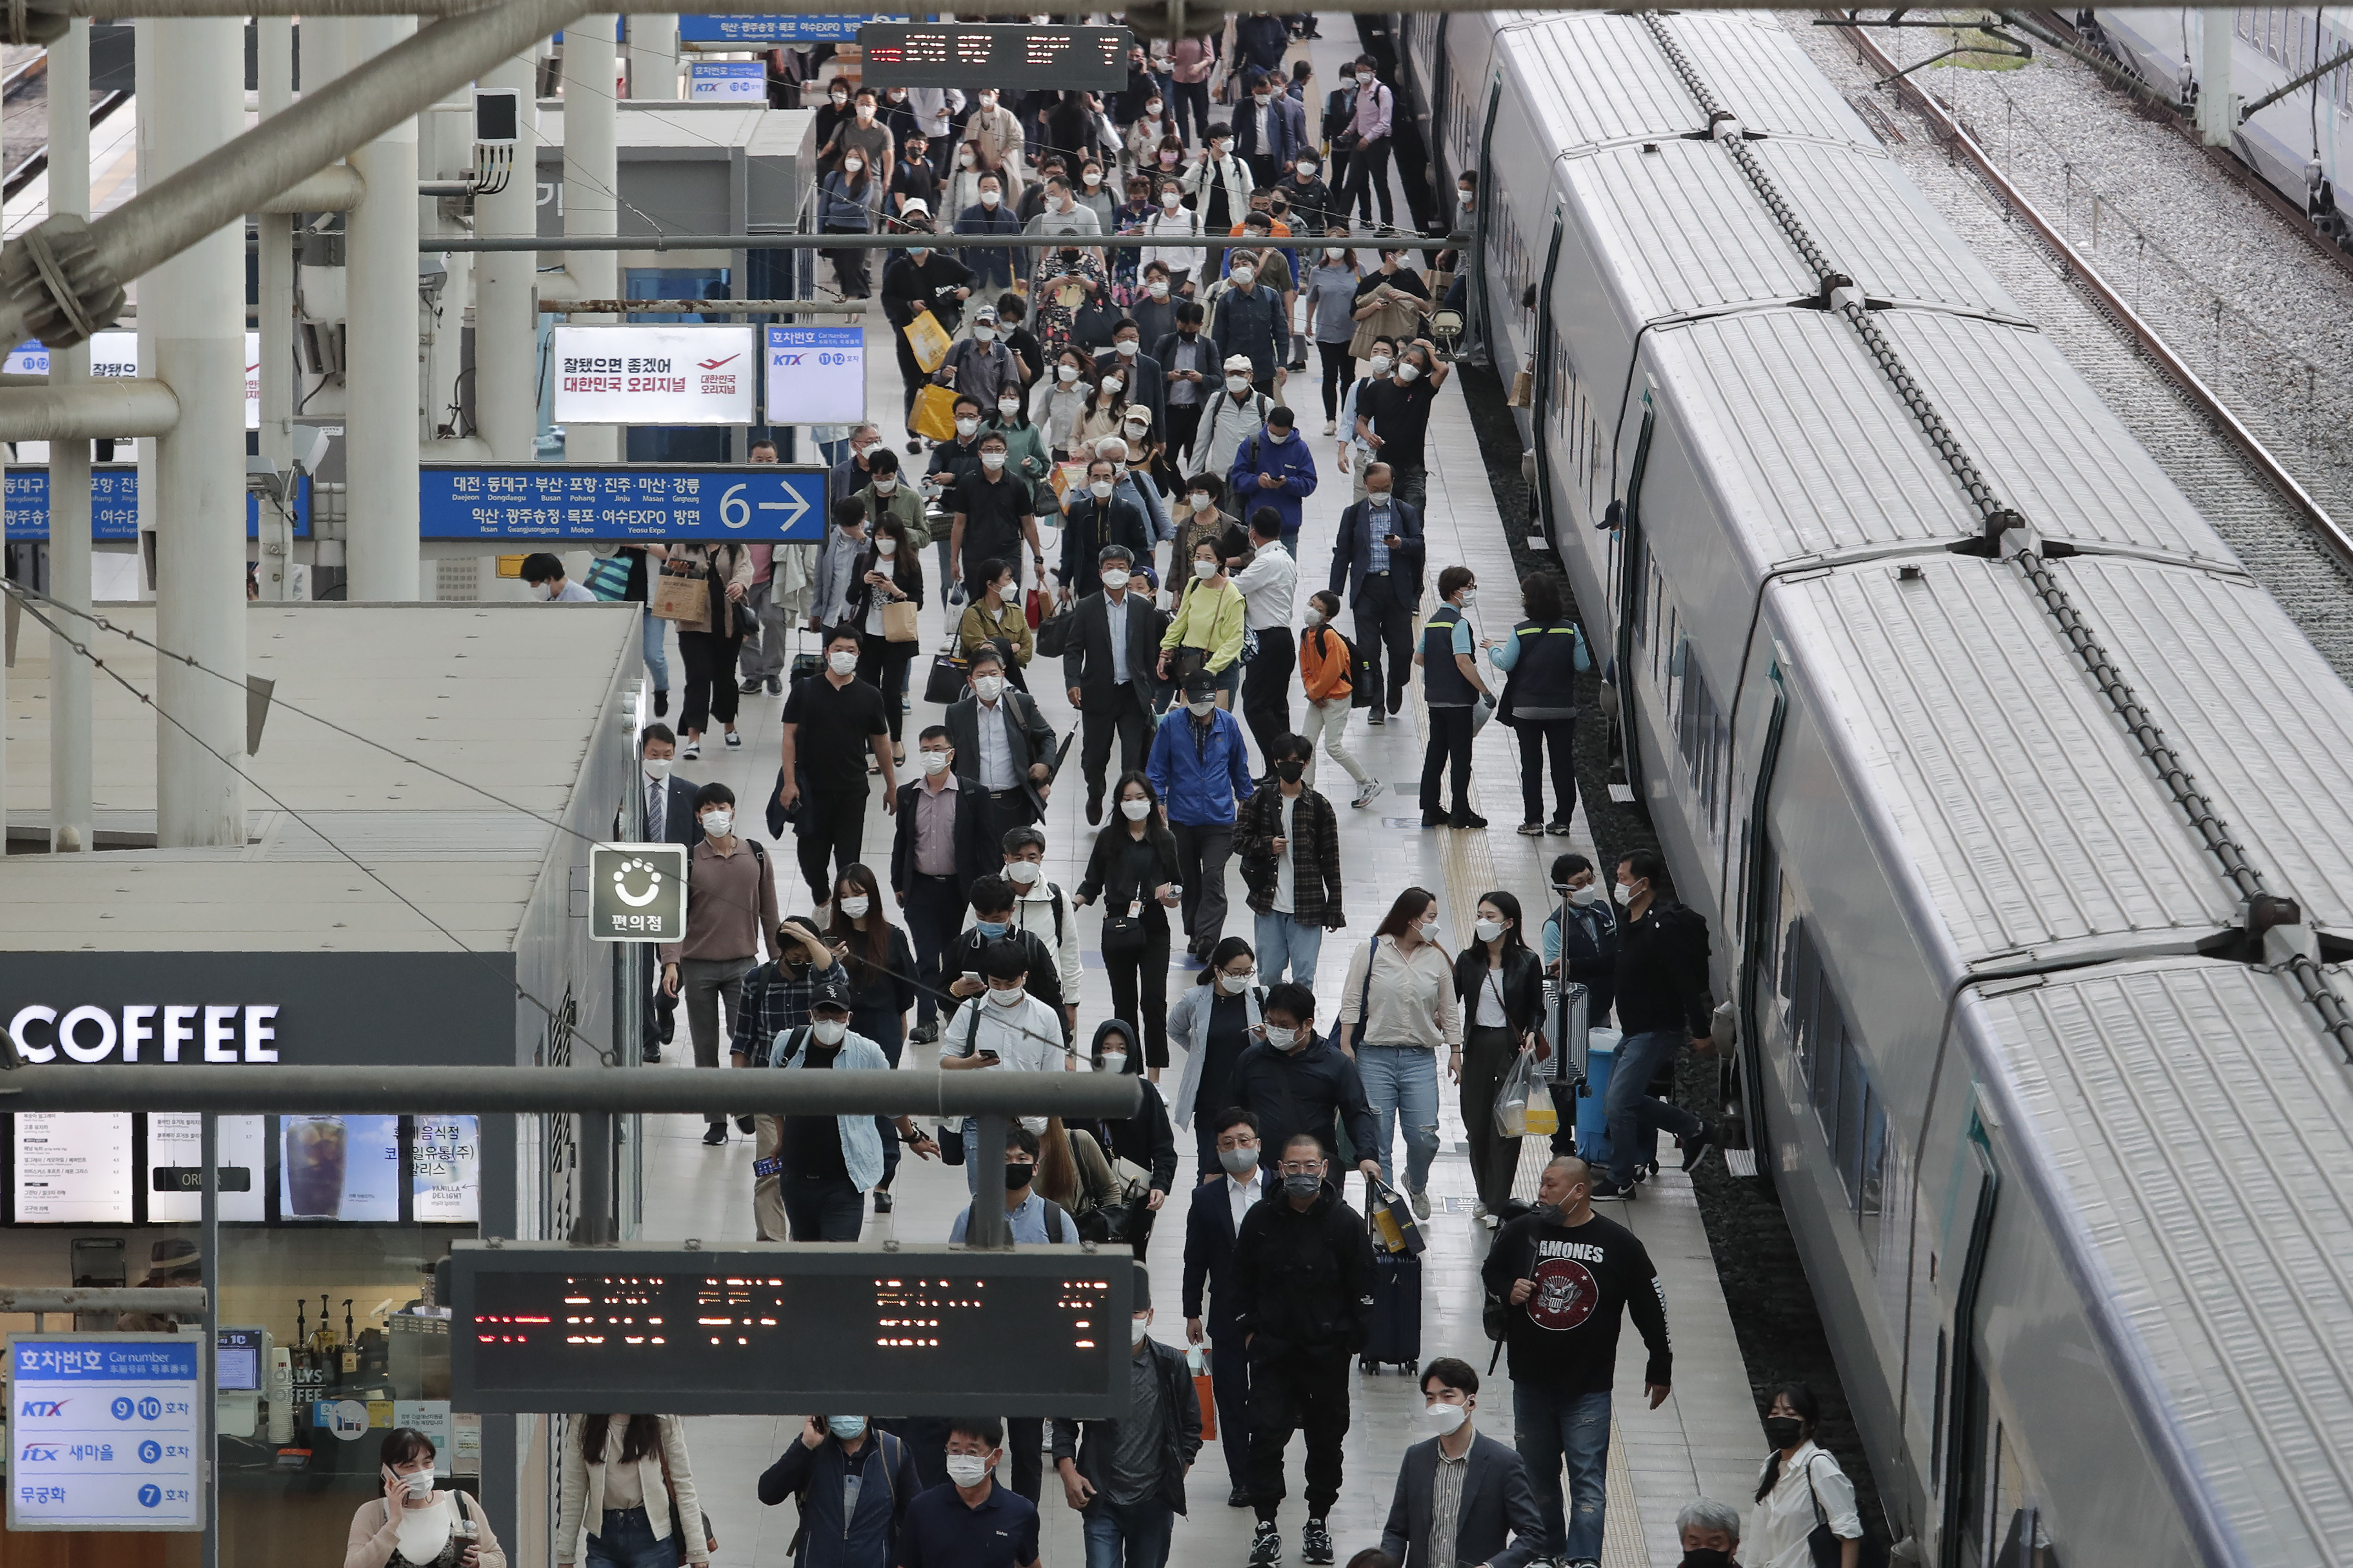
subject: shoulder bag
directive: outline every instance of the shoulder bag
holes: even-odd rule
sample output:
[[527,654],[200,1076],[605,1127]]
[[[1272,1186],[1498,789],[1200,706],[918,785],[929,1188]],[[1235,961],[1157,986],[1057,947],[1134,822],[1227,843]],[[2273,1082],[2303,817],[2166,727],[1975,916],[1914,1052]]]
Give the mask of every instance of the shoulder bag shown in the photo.
[[966,663],[958,652],[959,640],[955,632],[952,630],[941,650],[935,654],[926,679],[924,700],[936,704],[948,704],[955,701],[966,684]]
[[[684,1563],[690,1560],[689,1548],[684,1536],[684,1525],[680,1512],[674,1480],[668,1463],[666,1453],[658,1443],[657,1448],[672,1523],[672,1538],[676,1544],[678,1563]],[[702,1519],[707,1555],[716,1555],[719,1544],[705,1513]]]

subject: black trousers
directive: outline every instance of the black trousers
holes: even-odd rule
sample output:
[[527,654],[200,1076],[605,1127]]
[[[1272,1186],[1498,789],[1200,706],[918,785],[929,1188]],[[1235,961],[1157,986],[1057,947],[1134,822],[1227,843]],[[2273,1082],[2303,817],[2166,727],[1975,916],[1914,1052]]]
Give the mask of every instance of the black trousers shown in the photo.
[[[862,785],[854,792],[810,790],[803,805],[803,821],[797,826],[798,862],[815,904],[830,903],[834,877],[861,859],[863,821],[868,795]],[[830,879],[828,870],[829,859],[833,868]]]
[[[1350,352],[1351,339],[1335,342],[1325,342],[1319,340],[1316,344],[1322,371],[1322,396],[1327,421],[1336,421],[1340,401],[1345,392],[1353,361]],[[1343,432],[1344,437],[1354,432]]]
[[1472,1026],[1467,1031],[1464,1068],[1460,1088],[1460,1107],[1464,1121],[1476,1194],[1481,1204],[1493,1215],[1510,1195],[1519,1157],[1519,1140],[1501,1136],[1495,1124],[1494,1107],[1504,1079],[1518,1054],[1518,1037],[1507,1026]]
[[1222,937],[1229,908],[1225,870],[1232,850],[1234,828],[1231,824],[1199,825],[1171,823],[1183,884],[1179,900],[1185,931],[1194,950],[1206,952]]
[[1367,673],[1376,691],[1385,693],[1391,711],[1398,705],[1411,671],[1414,606],[1403,601],[1398,579],[1387,573],[1366,579],[1353,609],[1354,640],[1367,667]]
[[[856,248],[838,248],[824,252],[833,264],[840,291],[845,297],[862,299],[870,295],[867,251]],[[854,234],[867,231],[828,226],[823,232],[829,234]]]
[[1012,1489],[1034,1505],[1038,1500],[1042,1479],[1044,1431],[1044,1417],[1011,1417],[1007,1420],[1007,1439],[1010,1454]]
[[1166,1068],[1169,1061],[1166,1037],[1167,988],[1172,941],[1163,906],[1148,901],[1146,916],[1147,938],[1140,952],[1114,954],[1107,952],[1103,954],[1112,993],[1112,1016],[1126,1021],[1143,1038],[1147,1067]]
[[918,642],[892,643],[886,638],[860,633],[858,678],[879,687],[883,696],[890,736],[894,745],[901,742],[903,715],[901,705],[910,665],[920,646]]
[[1221,1327],[1213,1321],[1209,1326],[1211,1340],[1209,1358],[1217,1419],[1232,1489],[1247,1491],[1250,1484],[1250,1365],[1242,1341],[1242,1331],[1229,1323]]
[[1172,403],[1166,406],[1166,454],[1171,460],[1189,454],[1199,426],[1203,410],[1201,404],[1180,405]]
[[1325,1519],[1338,1496],[1343,1474],[1343,1442],[1349,1425],[1349,1356],[1341,1349],[1295,1350],[1252,1360],[1250,1369],[1250,1492],[1259,1520],[1272,1522],[1285,1492],[1282,1455],[1293,1432],[1303,1429],[1306,1441],[1303,1489],[1308,1518]]
[[1289,626],[1264,629],[1258,633],[1258,653],[1244,669],[1240,694],[1241,715],[1260,749],[1261,769],[1271,773],[1274,745],[1283,737],[1293,733],[1288,701],[1297,652],[1294,633]]
[[904,332],[901,331],[892,333],[899,368],[902,380],[902,416],[911,416],[919,390],[929,381],[929,374],[922,370]]
[[1378,203],[1380,223],[1386,227],[1392,223],[1392,203],[1388,177],[1391,146],[1390,138],[1381,137],[1363,143],[1349,153],[1345,185],[1337,204],[1344,214],[1353,204],[1361,222],[1371,223],[1375,197]]
[[1098,704],[1082,709],[1082,768],[1091,801],[1101,799],[1106,792],[1108,764],[1114,737],[1118,742],[1121,773],[1144,770],[1155,730],[1151,716],[1132,682],[1113,689],[1115,694],[1107,706]]
[[733,724],[739,708],[735,671],[743,639],[739,637],[720,637],[708,632],[681,630],[679,639],[686,677],[679,719],[680,731],[701,734],[714,721],[723,726]]
[[1545,759],[1549,753],[1552,779],[1558,807],[1551,821],[1565,825],[1570,821],[1577,792],[1573,769],[1574,719],[1549,721],[1520,720],[1516,725],[1520,758],[1525,824],[1543,821]]
[[1442,815],[1441,786],[1451,763],[1453,814],[1469,814],[1469,785],[1472,769],[1472,709],[1469,707],[1432,707],[1428,708],[1429,731],[1420,784],[1420,802],[1425,817]]
[[941,956],[961,931],[967,900],[955,876],[932,877],[912,872],[911,885],[903,890],[902,907],[917,962],[918,994],[917,1009],[919,1025],[931,1026],[937,1021],[941,1010],[939,998],[947,982],[940,968]]
[[1423,460],[1387,459],[1391,469],[1394,488],[1398,499],[1419,510],[1426,509],[1427,466]]
[[1006,791],[982,792],[986,802],[985,843],[991,851],[999,850],[1003,835],[1014,828],[1031,826],[1039,817],[1026,791],[1018,786]]

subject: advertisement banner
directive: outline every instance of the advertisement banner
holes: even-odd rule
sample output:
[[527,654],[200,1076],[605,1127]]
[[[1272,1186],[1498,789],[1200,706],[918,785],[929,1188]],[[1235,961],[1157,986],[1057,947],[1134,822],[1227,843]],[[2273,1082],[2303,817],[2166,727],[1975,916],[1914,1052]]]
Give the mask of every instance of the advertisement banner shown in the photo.
[[855,41],[860,25],[880,21],[906,21],[908,16],[865,14],[765,16],[753,15],[681,14],[678,18],[679,37],[682,44],[725,45],[761,47],[774,44]]
[[[91,377],[132,377],[141,374],[137,361],[137,332],[113,330],[96,333],[91,339]],[[250,331],[244,335],[245,427],[250,431],[259,426],[259,332]],[[0,374],[45,376],[50,370],[50,349],[37,341],[29,341],[10,351],[0,363]]]
[[560,425],[712,426],[749,425],[754,421],[755,329],[749,325],[685,325],[667,323],[593,327],[557,326],[551,331],[554,380],[553,418]]

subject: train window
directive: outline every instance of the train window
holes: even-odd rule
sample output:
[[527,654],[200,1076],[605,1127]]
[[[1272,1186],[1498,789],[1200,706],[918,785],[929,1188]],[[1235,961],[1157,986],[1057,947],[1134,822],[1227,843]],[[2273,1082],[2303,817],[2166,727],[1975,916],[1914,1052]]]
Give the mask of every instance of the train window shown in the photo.
[[1816,1024],[1815,1001],[1819,972],[1809,929],[1801,919],[1793,923],[1794,940],[1789,989],[1790,1005],[1788,1045],[1802,1079],[1807,1074],[1814,1043]]
[[1831,1131],[1834,1155],[1845,1184],[1851,1210],[1860,1215],[1862,1197],[1864,1155],[1873,1097],[1869,1077],[1850,1034],[1841,1056],[1838,1118]]
[[1815,1047],[1810,1071],[1813,1103],[1823,1127],[1826,1142],[1834,1142],[1841,1076],[1850,1044],[1833,990],[1825,969],[1819,975],[1816,994],[1817,1025],[1813,1032]]
[[1862,1150],[1858,1185],[1858,1211],[1862,1228],[1866,1252],[1876,1268],[1882,1262],[1880,1227],[1885,1208],[1885,1189],[1889,1154],[1885,1105],[1865,1075],[1869,1099],[1862,1133]]

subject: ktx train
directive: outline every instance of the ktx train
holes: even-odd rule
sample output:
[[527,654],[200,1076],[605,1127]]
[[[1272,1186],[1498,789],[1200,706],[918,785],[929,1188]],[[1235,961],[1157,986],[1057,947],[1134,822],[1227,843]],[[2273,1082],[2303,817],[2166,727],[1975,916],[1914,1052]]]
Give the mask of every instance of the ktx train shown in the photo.
[[1423,121],[1441,182],[1475,168],[1482,240],[1471,308],[1502,374],[1532,373],[1534,405],[1521,414],[1542,521],[1612,668],[1622,760],[1689,903],[1709,914],[1739,1037],[1728,1108],[1787,1209],[1896,1535],[1936,1565],[2341,1564],[2353,1557],[2353,1111],[2342,957],[2353,934],[2353,693],[1904,174],[1778,22],[1758,16],[1489,13],[1393,16],[1406,100]]

